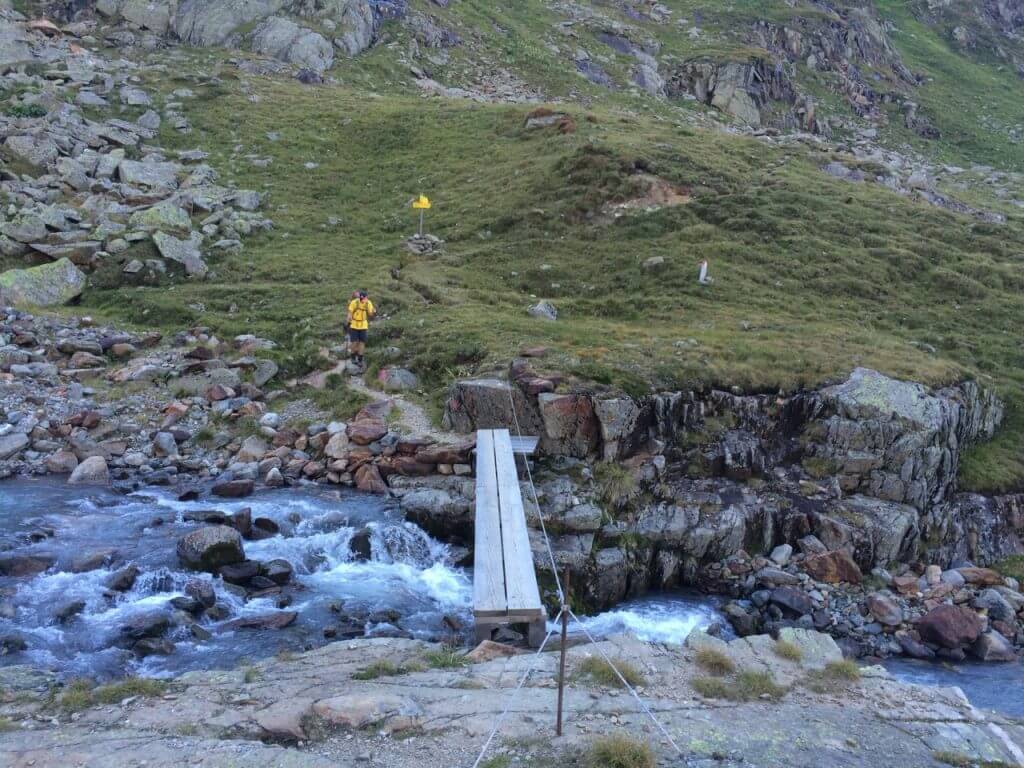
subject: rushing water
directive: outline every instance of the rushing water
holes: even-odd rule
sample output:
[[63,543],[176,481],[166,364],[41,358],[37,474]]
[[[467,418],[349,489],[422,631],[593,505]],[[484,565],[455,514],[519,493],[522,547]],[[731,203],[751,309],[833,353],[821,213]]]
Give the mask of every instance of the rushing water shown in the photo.
[[[447,549],[414,525],[403,521],[393,505],[365,494],[289,490],[269,491],[241,500],[179,501],[167,491],[154,489],[125,496],[109,490],[72,487],[53,481],[13,481],[0,484],[0,550],[22,554],[43,553],[57,556],[57,563],[45,573],[25,578],[0,578],[0,594],[14,610],[14,618],[0,617],[0,636],[15,631],[27,640],[28,650],[0,657],[0,664],[31,663],[68,674],[115,675],[130,671],[146,674],[170,674],[190,669],[235,666],[243,657],[262,658],[282,649],[298,649],[323,642],[323,629],[340,621],[331,605],[343,604],[345,613],[360,616],[391,611],[399,615],[398,627],[416,638],[438,639],[448,634],[442,622],[446,614],[468,620],[472,586],[467,571],[451,566]],[[224,624],[204,619],[200,622],[213,636],[197,641],[186,626],[173,627],[168,637],[178,645],[173,654],[136,660],[118,643],[120,628],[135,615],[166,609],[170,600],[181,595],[188,579],[203,578],[212,581],[219,601],[229,610],[228,620],[276,611],[274,597],[246,601],[217,579],[181,569],[175,551],[176,541],[196,524],[183,522],[185,514],[212,509],[228,513],[250,506],[253,516],[273,519],[282,529],[278,536],[244,544],[247,557],[260,560],[287,558],[295,572],[290,609],[299,613],[295,623],[285,629],[218,631]],[[131,562],[142,570],[133,588],[123,593],[107,591],[104,583],[116,569]],[[117,553],[113,566],[74,574],[74,561],[84,554],[112,548]],[[355,561],[348,546],[354,533],[365,526],[371,529],[371,561]],[[63,624],[53,613],[71,601],[85,601],[84,611]],[[395,627],[379,616],[364,623],[367,635],[395,631]],[[42,532],[52,532],[52,537],[32,542]]]
[[[394,505],[376,496],[314,489],[265,491],[242,500],[179,501],[165,489],[151,489],[127,495],[104,489],[73,487],[54,480],[0,481],[0,553],[56,555],[57,563],[41,575],[20,578],[0,577],[0,602],[14,618],[0,611],[0,637],[16,631],[27,640],[28,650],[0,656],[0,665],[32,664],[72,676],[112,677],[124,674],[169,675],[192,669],[231,668],[246,658],[255,659],[323,643],[323,629],[340,621],[332,606],[343,605],[345,613],[365,617],[363,629],[369,635],[401,630],[421,639],[446,638],[445,616],[471,622],[471,574],[451,564],[448,549],[411,523],[404,522]],[[137,660],[118,641],[121,626],[138,614],[167,609],[170,600],[181,595],[188,579],[209,579],[230,620],[277,611],[273,597],[246,601],[217,579],[181,569],[175,551],[176,541],[197,524],[183,520],[187,514],[214,509],[227,514],[249,506],[254,517],[270,517],[282,531],[272,538],[244,543],[247,556],[257,560],[288,559],[295,571],[290,609],[298,612],[296,623],[283,629],[218,631],[223,622],[200,619],[210,638],[195,640],[187,626],[172,627],[169,637],[177,644],[173,654]],[[732,634],[715,598],[693,593],[658,593],[627,601],[600,615],[580,618],[589,633],[598,639],[627,631],[646,641],[680,645],[692,631],[720,623],[727,638]],[[900,680],[925,685],[960,686],[974,704],[1024,718],[1024,664],[943,665],[895,659],[885,665]],[[131,562],[142,572],[129,592],[109,592],[104,584],[114,571]],[[117,552],[112,566],[74,573],[75,560],[102,549]],[[349,546],[354,533],[364,527],[371,529],[371,560],[354,560]],[[61,624],[54,612],[72,601],[84,601],[83,613]],[[381,614],[393,611],[397,627]]]
[[[629,633],[644,641],[668,644],[682,644],[691,632],[698,629],[705,630],[717,623],[721,628],[721,637],[728,639],[734,636],[728,622],[719,611],[720,599],[692,592],[668,592],[651,594],[643,597],[623,602],[607,612],[591,617],[581,617],[581,621],[591,636],[597,639],[621,633]],[[570,626],[572,633],[583,633],[573,622]]]

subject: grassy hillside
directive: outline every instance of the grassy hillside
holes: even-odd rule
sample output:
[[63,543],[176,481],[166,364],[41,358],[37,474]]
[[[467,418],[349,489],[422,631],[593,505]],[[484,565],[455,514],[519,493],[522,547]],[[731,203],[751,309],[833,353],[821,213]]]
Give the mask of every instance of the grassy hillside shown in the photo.
[[[197,95],[184,106],[195,133],[164,132],[165,146],[209,149],[212,164],[241,186],[268,191],[275,233],[248,240],[242,254],[214,258],[215,280],[93,291],[87,300],[95,311],[142,323],[211,325],[222,336],[252,331],[282,342],[282,360],[296,373],[315,365],[318,348],[339,343],[344,300],[356,286],[370,289],[384,316],[375,328],[371,361],[386,344],[401,349],[399,360],[420,374],[426,396],[435,403],[452,377],[501,369],[522,346],[546,345],[553,351],[543,363],[583,379],[631,391],[708,384],[762,391],[794,389],[841,377],[857,364],[936,384],[973,376],[998,388],[1011,403],[1010,427],[997,441],[973,451],[965,465],[963,483],[978,490],[1014,487],[1024,479],[1024,356],[1018,328],[1024,305],[1024,220],[1007,201],[971,188],[971,203],[1007,213],[1007,224],[989,224],[904,198],[881,187],[836,180],[820,170],[836,155],[805,144],[779,145],[699,127],[708,112],[701,104],[661,102],[624,90],[607,93],[579,77],[544,46],[558,17],[543,3],[527,0],[521,14],[509,14],[482,0],[462,0],[441,13],[466,41],[437,72],[472,74],[485,52],[550,97],[567,97],[575,131],[524,128],[529,107],[419,97],[398,54],[408,42],[398,27],[387,44],[336,71],[343,83],[310,89],[282,76],[246,76],[217,54],[203,53],[145,77],[166,92],[188,85]],[[999,112],[1009,121],[1022,102],[1016,77],[955,55],[937,33],[911,19],[897,2],[879,4],[898,21],[894,38],[915,70],[928,67],[936,79],[919,90],[922,104],[930,104],[945,138],[930,145],[914,137],[915,148],[947,162],[989,162],[1017,169],[1024,152],[979,130],[967,94],[948,111],[937,107],[956,93],[954,78],[980,86],[1000,83]],[[614,217],[607,206],[641,196],[652,176],[689,191],[689,203]],[[442,255],[418,258],[403,247],[416,222],[408,201],[422,191],[435,201],[426,228],[447,242]],[[667,2],[681,18],[704,7],[705,27],[727,26],[715,3]],[[729,6],[744,18],[791,12],[782,4],[748,1]],[[558,306],[557,323],[530,318],[525,309],[542,297]],[[696,285],[697,262],[709,258],[715,285]],[[175,72],[218,70],[219,84]],[[658,269],[642,266],[655,255],[665,259]],[[889,141],[911,141],[894,126]],[[272,158],[268,167],[256,167],[252,157]],[[717,44],[740,45],[725,33]],[[681,33],[672,44],[692,45]]]

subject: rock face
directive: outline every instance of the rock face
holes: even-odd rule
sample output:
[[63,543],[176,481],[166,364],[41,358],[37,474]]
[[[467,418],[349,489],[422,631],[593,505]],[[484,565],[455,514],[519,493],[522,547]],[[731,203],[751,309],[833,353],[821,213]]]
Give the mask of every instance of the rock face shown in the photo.
[[234,528],[218,525],[201,528],[188,534],[179,540],[177,546],[177,554],[184,566],[194,569],[213,572],[223,566],[242,562],[245,558],[241,535]]
[[894,380],[869,369],[856,369],[846,382],[809,397],[805,405],[812,415],[806,434],[811,455],[835,465],[842,489],[851,492],[859,491],[880,499],[908,504],[920,510],[946,500],[953,488],[962,447],[978,439],[991,437],[1003,417],[1003,407],[993,394],[985,392],[971,381],[953,389],[931,392],[922,385]]
[[[122,20],[160,35],[170,35],[188,44],[201,47],[240,46],[246,42],[242,36],[246,29],[254,30],[248,39],[253,50],[317,72],[329,69],[333,63],[333,49],[337,46],[346,56],[354,56],[373,45],[380,24],[384,19],[404,14],[406,4],[400,0],[327,0],[323,2],[299,0],[97,0],[97,11],[111,21]],[[333,44],[318,32],[283,15],[310,19],[312,26],[332,29]],[[12,41],[9,56],[19,56],[16,41]]]
[[67,258],[62,258],[57,261],[30,268],[9,270],[0,274],[0,292],[15,305],[44,306],[56,306],[65,304],[81,295],[86,283],[86,275]]

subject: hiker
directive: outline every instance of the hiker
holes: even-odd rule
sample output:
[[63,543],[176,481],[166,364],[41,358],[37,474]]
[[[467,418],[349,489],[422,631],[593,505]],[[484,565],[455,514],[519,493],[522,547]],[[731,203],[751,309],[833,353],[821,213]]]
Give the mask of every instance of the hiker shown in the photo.
[[364,363],[364,357],[365,345],[367,338],[370,318],[375,317],[376,311],[365,290],[360,290],[357,297],[349,302],[347,314],[347,321],[349,329],[350,347],[350,352],[355,363],[361,367]]
[[[350,357],[352,354],[352,345],[350,321],[346,319],[343,330],[346,350]],[[357,290],[352,292],[350,302],[359,298],[359,291]]]

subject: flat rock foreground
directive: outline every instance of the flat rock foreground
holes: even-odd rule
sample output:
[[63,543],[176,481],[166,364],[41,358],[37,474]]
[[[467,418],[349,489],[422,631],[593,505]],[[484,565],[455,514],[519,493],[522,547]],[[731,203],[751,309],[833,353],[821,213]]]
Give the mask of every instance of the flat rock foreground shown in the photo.
[[[683,752],[680,756],[624,689],[613,688],[596,646],[579,645],[569,649],[565,736],[554,738],[558,653],[520,653],[488,642],[466,657],[432,644],[402,639],[370,639],[336,643],[307,653],[277,657],[231,671],[193,672],[162,686],[54,687],[47,674],[24,666],[1,669],[0,766],[48,766],[306,766],[471,767],[506,705],[510,708],[483,766],[559,766],[585,764],[588,747],[597,739],[620,733],[650,744],[661,766],[888,766],[1024,766],[1024,723],[974,709],[959,690],[900,684],[877,666],[856,670],[827,635],[786,628],[777,641],[763,634],[727,642],[696,632],[682,648],[648,644],[623,636],[604,641],[600,647],[634,676],[643,699]],[[537,669],[520,691],[515,687],[530,664]]]

